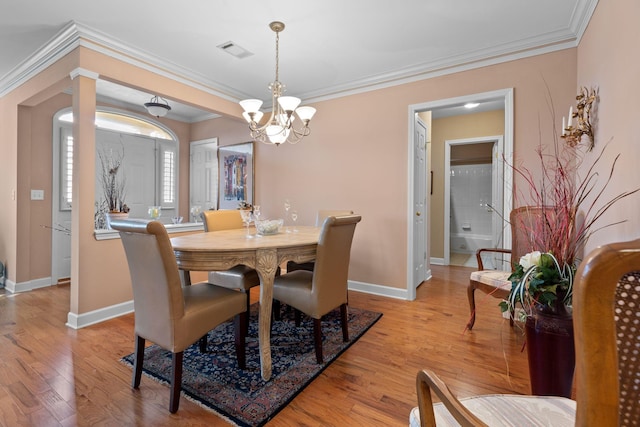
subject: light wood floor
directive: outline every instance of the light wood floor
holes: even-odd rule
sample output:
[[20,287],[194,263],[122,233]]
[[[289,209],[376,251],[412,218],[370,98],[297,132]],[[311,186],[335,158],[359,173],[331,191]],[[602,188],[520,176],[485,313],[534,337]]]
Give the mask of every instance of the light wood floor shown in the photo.
[[[407,426],[410,409],[416,405],[415,374],[419,369],[429,368],[437,372],[458,396],[486,393],[529,393],[526,352],[522,352],[523,335],[501,318],[496,299],[478,293],[478,318],[473,332],[463,331],[469,317],[466,293],[470,268],[432,266],[434,278],[419,287],[416,300],[411,302],[351,292],[349,305],[384,312],[382,319],[274,418],[267,426]],[[139,391],[130,389],[131,370],[118,362],[121,357],[133,351],[133,314],[79,330],[70,329],[64,326],[69,308],[69,286],[56,286],[19,294],[0,294],[0,426],[69,426],[105,426],[226,425],[220,418],[183,398],[178,412],[172,416],[168,411],[169,388],[144,377]],[[252,299],[257,300],[258,294],[252,292]]]

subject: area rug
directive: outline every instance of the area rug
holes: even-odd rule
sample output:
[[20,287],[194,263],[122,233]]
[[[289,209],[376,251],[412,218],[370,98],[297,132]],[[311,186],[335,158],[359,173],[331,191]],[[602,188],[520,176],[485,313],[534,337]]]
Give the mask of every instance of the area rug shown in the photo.
[[[272,377],[268,382],[261,378],[258,342],[258,303],[251,306],[250,327],[246,350],[247,368],[243,371],[237,368],[234,346],[233,323],[227,322],[210,332],[207,354],[200,353],[196,343],[184,351],[182,387],[182,397],[189,399],[214,412],[231,423],[241,426],[261,426],[270,420],[342,353],[353,344],[380,318],[382,314],[349,306],[349,342],[343,343],[342,336],[339,309],[332,311],[322,320],[324,364],[316,363],[313,341],[313,324],[311,319],[304,315],[300,327],[296,327],[293,318],[293,310],[288,310],[283,306],[282,320],[273,322],[271,338],[272,364]],[[162,383],[168,384],[170,380],[171,364],[171,353],[154,345],[146,348],[143,369],[146,375]],[[120,360],[129,366],[133,365],[133,353]]]

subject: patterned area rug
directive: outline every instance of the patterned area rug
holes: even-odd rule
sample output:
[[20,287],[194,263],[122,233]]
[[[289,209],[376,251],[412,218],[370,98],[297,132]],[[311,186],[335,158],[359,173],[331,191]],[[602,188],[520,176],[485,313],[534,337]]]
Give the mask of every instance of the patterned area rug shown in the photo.
[[[383,314],[349,307],[349,343],[342,342],[339,308],[328,314],[322,322],[324,364],[317,364],[313,343],[313,326],[311,318],[304,316],[300,327],[296,327],[293,318],[293,310],[287,310],[284,305],[282,320],[274,322],[271,336],[272,366],[272,378],[266,382],[261,378],[258,342],[258,303],[251,306],[250,330],[247,340],[247,368],[244,372],[237,368],[234,346],[233,323],[228,321],[209,333],[208,353],[201,354],[196,343],[184,351],[182,390],[182,395],[221,416],[231,423],[241,426],[262,426],[271,419],[345,350],[359,339]],[[143,372],[148,376],[162,383],[169,383],[171,368],[171,353],[154,346],[146,347]],[[120,360],[132,367],[133,353]]]

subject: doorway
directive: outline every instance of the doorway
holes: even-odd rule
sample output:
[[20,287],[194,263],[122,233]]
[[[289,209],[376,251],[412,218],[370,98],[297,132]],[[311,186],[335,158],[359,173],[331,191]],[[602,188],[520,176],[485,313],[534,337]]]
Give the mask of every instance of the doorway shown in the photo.
[[[131,209],[130,217],[146,218],[148,206],[158,205],[162,207],[165,222],[177,213],[178,187],[178,139],[171,130],[140,115],[100,106],[96,111],[96,144],[97,150],[101,147],[106,148],[123,144],[126,148],[128,164],[123,165],[129,180],[128,184],[127,203]],[[71,273],[71,226],[73,151],[72,121],[71,108],[65,108],[55,114],[53,123],[52,214],[51,283],[69,280]],[[96,197],[100,197],[101,189],[96,178]]]
[[[500,104],[504,112],[504,130],[503,135],[504,151],[497,154],[503,173],[504,179],[502,185],[504,197],[501,205],[506,218],[512,207],[512,196],[511,198],[513,176],[511,168],[503,166],[507,164],[511,164],[513,153],[513,88],[499,90],[409,105],[408,112],[408,183],[407,238],[407,266],[406,270],[407,300],[415,300],[416,290],[413,284],[413,277],[415,269],[415,259],[414,252],[416,245],[414,231],[415,186],[420,184],[416,182],[414,162],[415,155],[414,151],[415,119],[416,114],[427,111],[434,112],[443,109],[450,109],[461,108],[468,103],[483,103],[496,102]],[[503,240],[505,248],[509,248],[511,240],[511,232],[504,218],[502,218]],[[428,180],[427,188],[443,185],[430,177],[430,170],[427,174]],[[425,221],[431,221],[433,204],[428,202],[430,208],[426,213]],[[431,242],[427,241],[427,252],[433,254]],[[442,263],[434,259],[432,254],[431,264]],[[436,231],[431,227],[432,236]]]
[[498,153],[504,152],[502,135],[445,141],[444,180],[444,260],[443,265],[458,265],[477,268],[476,251],[481,248],[502,247],[503,189],[503,171],[498,158]]

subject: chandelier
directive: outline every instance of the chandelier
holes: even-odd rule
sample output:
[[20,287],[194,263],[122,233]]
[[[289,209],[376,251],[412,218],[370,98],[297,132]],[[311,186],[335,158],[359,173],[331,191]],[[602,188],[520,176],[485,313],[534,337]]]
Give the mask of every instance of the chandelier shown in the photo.
[[[295,144],[310,133],[309,123],[316,111],[314,107],[306,106],[298,107],[301,101],[298,97],[282,96],[286,86],[279,81],[279,34],[286,26],[281,22],[276,21],[269,24],[271,30],[276,33],[276,57],[275,80],[268,86],[272,93],[272,111],[268,120],[262,126],[258,125],[264,114],[260,111],[263,101],[258,99],[247,99],[239,102],[244,110],[243,116],[249,124],[251,138],[258,141],[279,145],[284,142]],[[294,111],[302,123],[302,127],[296,129],[293,125],[295,118]]]

